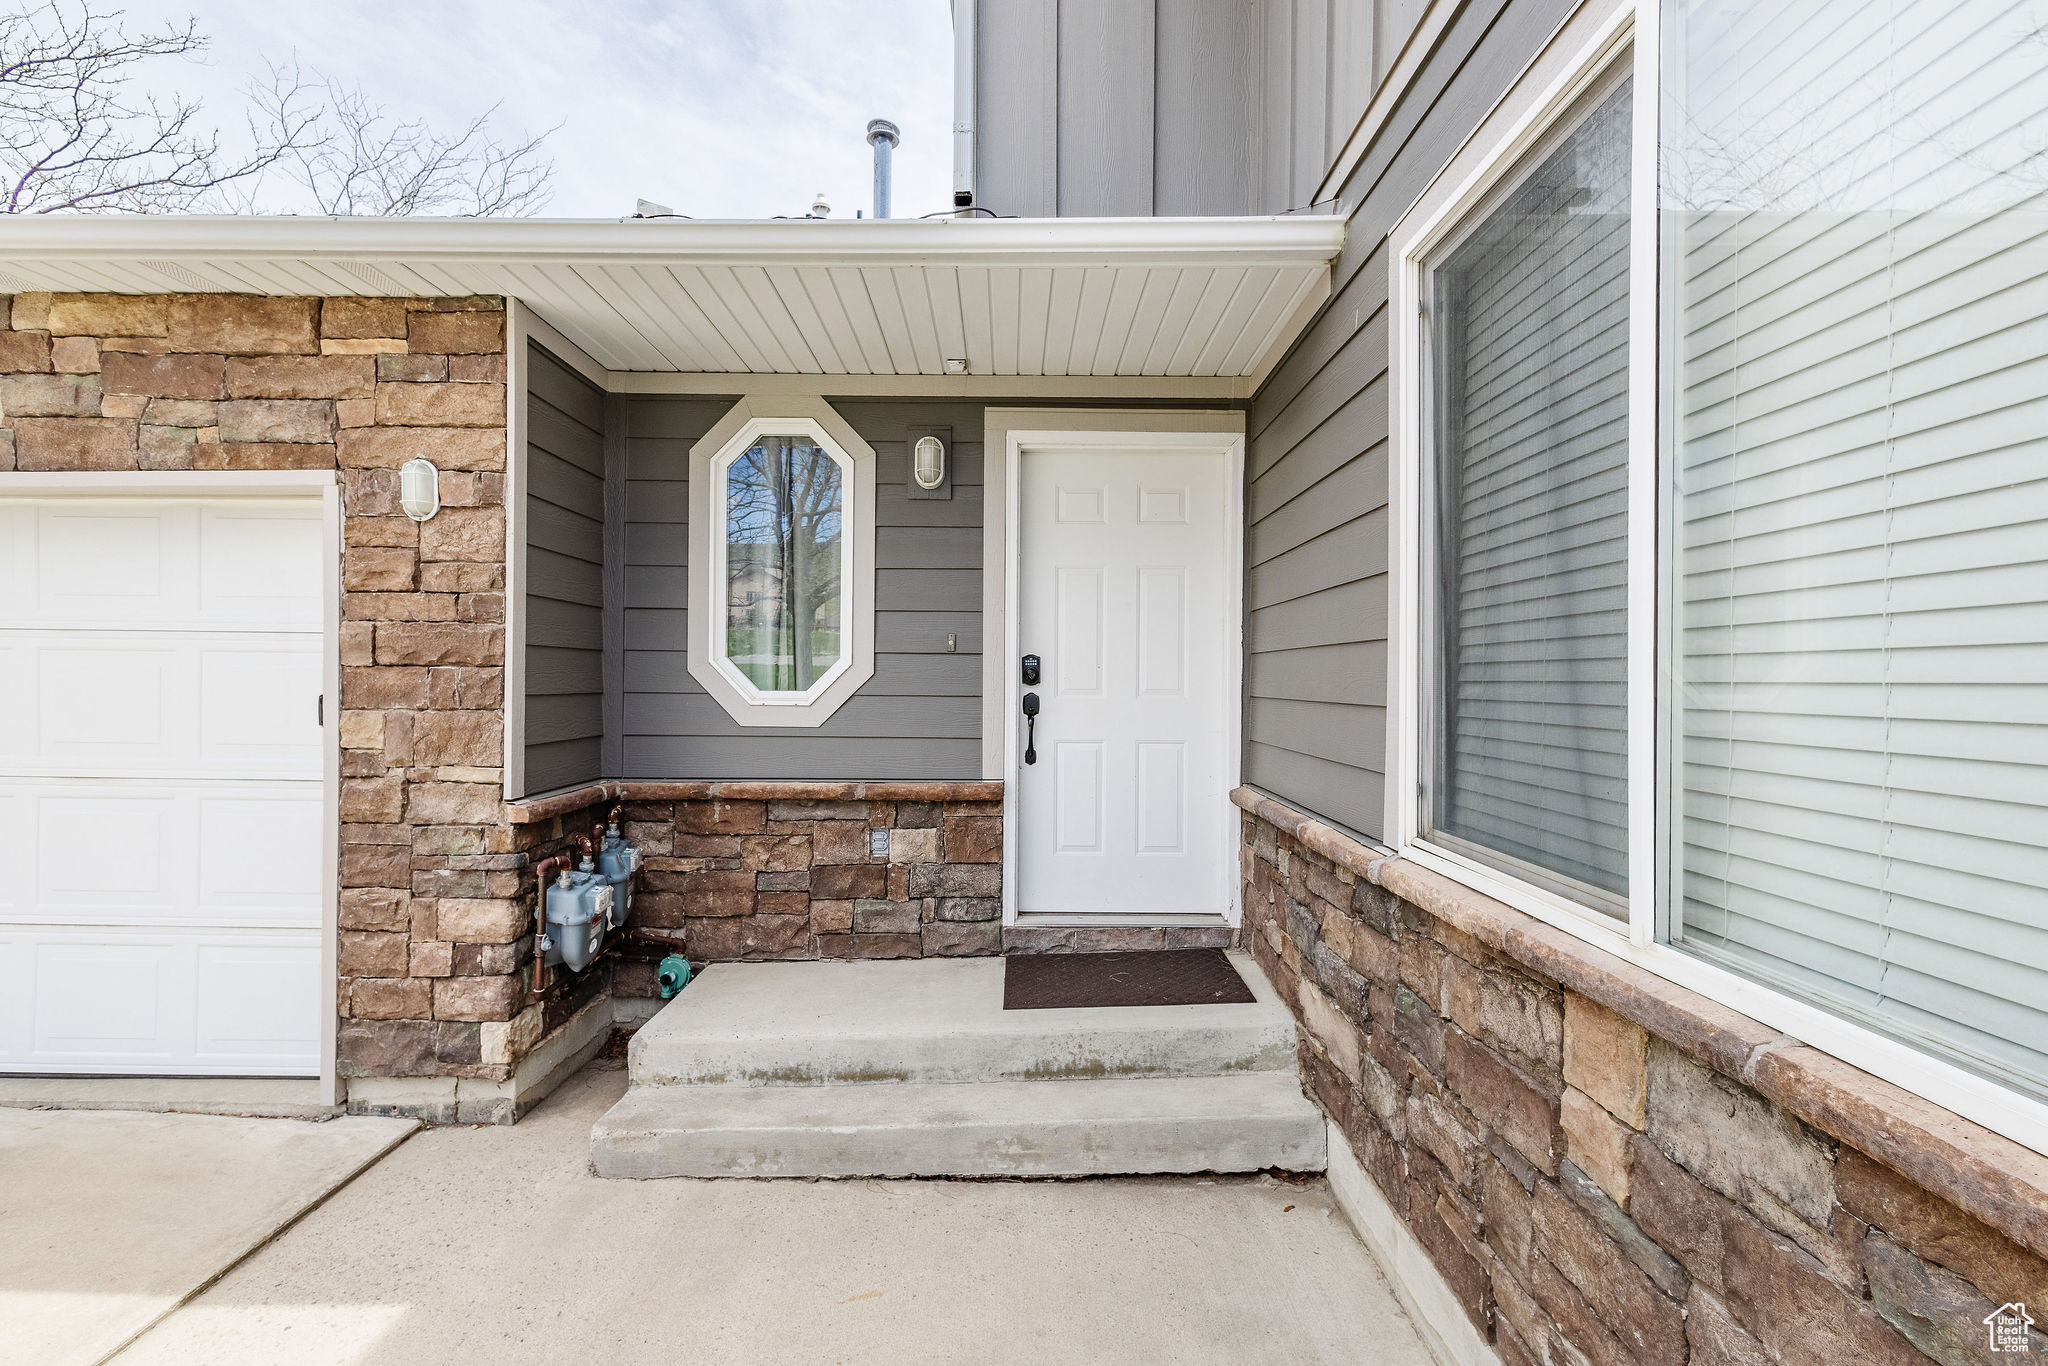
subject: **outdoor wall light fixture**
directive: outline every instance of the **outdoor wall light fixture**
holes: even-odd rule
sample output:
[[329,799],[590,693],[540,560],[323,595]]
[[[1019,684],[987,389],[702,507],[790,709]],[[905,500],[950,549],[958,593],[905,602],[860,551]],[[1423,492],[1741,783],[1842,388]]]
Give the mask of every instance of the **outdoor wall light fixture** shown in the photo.
[[438,489],[438,471],[431,462],[423,458],[416,458],[406,462],[401,468],[401,507],[408,517],[420,523],[433,517],[440,508]]
[[914,447],[913,478],[919,487],[927,491],[938,489],[945,480],[945,446],[943,441],[935,435],[924,435],[917,440]]

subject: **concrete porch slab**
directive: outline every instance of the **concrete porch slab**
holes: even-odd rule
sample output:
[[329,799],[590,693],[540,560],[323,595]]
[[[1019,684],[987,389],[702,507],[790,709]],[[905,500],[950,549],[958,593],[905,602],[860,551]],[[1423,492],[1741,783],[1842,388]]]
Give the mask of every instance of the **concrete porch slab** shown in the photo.
[[622,1097],[625,1075],[602,1061],[580,1072],[517,1126],[434,1128],[413,1139],[119,1355],[116,1366],[213,1366],[225,1362],[289,1362],[297,1366],[403,1363],[686,1362],[693,1366],[834,1362],[847,1366],[1036,1366],[1111,1362],[1126,1366],[1431,1366],[1427,1349],[1320,1178],[1291,1185],[1260,1176],[1107,1178],[1075,1181],[607,1182],[588,1171],[590,1127]]
[[154,1323],[414,1131],[416,1121],[350,1117],[320,1123],[194,1115],[5,1109],[0,1115],[0,1314],[7,1362],[38,1366],[96,1363]]
[[812,1085],[842,1082],[964,1082],[1218,1075],[1294,1068],[1294,1020],[1247,954],[1232,952],[1232,960],[1258,999],[1252,1004],[1004,1011],[1002,958],[715,964],[635,1034],[628,1054],[633,1085]]

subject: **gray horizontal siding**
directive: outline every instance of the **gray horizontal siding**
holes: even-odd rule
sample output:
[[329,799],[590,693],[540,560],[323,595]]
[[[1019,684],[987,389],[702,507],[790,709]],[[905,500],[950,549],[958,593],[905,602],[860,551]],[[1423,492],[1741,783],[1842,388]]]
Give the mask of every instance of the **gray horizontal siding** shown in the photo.
[[[633,397],[625,406],[625,566],[621,692],[622,774],[635,778],[848,779],[974,778],[979,776],[982,512],[981,405],[947,401],[839,400],[835,409],[875,448],[877,459],[875,674],[818,728],[741,727],[688,674],[688,457],[691,446],[727,411],[729,399]],[[951,500],[908,499],[908,429],[914,425],[953,427]],[[957,636],[957,649],[946,651],[947,633]]]
[[[1572,7],[1568,0],[1467,5],[1340,192],[1351,213],[1345,248],[1334,269],[1333,297],[1251,403],[1247,471],[1247,639],[1244,780],[1300,808],[1369,837],[1383,837],[1387,656],[1388,344],[1386,236]],[[1382,73],[1415,15],[1413,4],[1384,4],[1376,74]],[[1266,151],[1292,147],[1298,154],[1288,189],[1298,188],[1316,160],[1302,146],[1307,127],[1291,144],[1268,129]],[[1317,139],[1341,139],[1337,117],[1314,129]]]
[[538,345],[528,344],[525,493],[526,540],[525,647],[525,792],[534,793],[594,780],[602,776],[603,699],[604,395]]

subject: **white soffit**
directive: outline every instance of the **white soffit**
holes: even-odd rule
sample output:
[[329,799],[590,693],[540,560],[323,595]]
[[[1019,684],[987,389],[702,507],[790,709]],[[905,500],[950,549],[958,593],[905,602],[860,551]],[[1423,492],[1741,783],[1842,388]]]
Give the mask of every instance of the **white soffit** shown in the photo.
[[1280,354],[1327,294],[1329,265],[1342,243],[1343,221],[1332,217],[694,221],[479,220],[36,216],[0,221],[0,291],[329,295],[503,295],[519,298],[604,366],[616,371],[793,375],[947,375],[947,360],[965,358],[971,375],[1248,377]]

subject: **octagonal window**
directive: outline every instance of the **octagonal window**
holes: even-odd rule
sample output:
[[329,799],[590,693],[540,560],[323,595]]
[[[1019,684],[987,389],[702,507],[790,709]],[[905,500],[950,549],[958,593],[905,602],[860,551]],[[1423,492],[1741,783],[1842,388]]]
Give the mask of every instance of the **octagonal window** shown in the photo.
[[690,450],[688,555],[690,598],[687,625],[689,674],[741,726],[819,727],[874,675],[875,451],[823,398],[741,398]]
[[833,676],[846,657],[845,586],[850,576],[845,514],[849,469],[845,460],[808,433],[762,433],[724,465],[723,657],[760,694],[808,695]]

